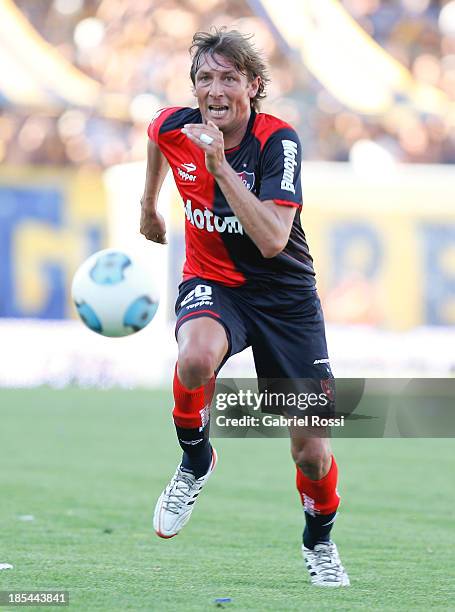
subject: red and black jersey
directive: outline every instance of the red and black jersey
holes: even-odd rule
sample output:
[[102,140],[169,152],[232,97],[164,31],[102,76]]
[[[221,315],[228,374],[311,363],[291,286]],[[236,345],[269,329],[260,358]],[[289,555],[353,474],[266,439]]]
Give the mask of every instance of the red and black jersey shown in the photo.
[[248,189],[262,201],[273,200],[276,204],[295,207],[296,211],[288,243],[282,252],[272,258],[265,258],[250,238],[233,212],[214,178],[206,169],[204,151],[191,142],[180,130],[186,123],[203,123],[199,109],[185,108],[166,108],[156,114],[148,129],[148,136],[156,142],[170,164],[178,190],[183,200],[186,219],[185,225],[186,259],[183,270],[184,280],[199,277],[229,286],[238,286],[257,282],[313,288],[315,284],[312,260],[300,221],[300,211],[302,203],[301,179],[301,146],[295,130],[288,124],[271,115],[252,112],[245,135],[238,146],[225,150],[226,159]]

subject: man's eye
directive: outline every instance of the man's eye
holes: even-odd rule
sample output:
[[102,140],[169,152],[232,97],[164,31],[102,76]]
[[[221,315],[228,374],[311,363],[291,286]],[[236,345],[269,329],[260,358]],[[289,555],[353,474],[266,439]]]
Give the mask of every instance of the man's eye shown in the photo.
[[235,78],[231,76],[227,76],[226,78],[225,76],[225,80],[226,80],[230,82],[236,81],[235,80]]

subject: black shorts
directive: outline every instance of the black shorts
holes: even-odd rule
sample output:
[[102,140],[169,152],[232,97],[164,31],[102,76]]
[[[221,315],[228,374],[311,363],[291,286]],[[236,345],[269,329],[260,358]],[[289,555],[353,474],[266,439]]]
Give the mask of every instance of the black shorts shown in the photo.
[[316,290],[275,287],[265,287],[253,290],[249,287],[228,287],[200,278],[193,278],[180,284],[175,311],[177,316],[176,333],[184,322],[204,315],[217,320],[225,328],[228,341],[228,351],[220,367],[232,356],[251,346],[257,375],[259,381],[276,382],[286,380],[296,382],[307,391],[323,391],[332,396],[331,408],[333,409],[335,388],[328,357],[322,308]]

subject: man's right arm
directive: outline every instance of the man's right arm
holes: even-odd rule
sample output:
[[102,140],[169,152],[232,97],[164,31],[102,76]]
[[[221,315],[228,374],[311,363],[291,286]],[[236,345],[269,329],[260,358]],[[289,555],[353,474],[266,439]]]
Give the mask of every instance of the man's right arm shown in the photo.
[[140,232],[149,240],[163,244],[167,244],[166,235],[166,229],[164,220],[157,210],[157,203],[160,190],[168,170],[169,166],[165,157],[154,140],[149,139],[147,150],[147,164],[144,193],[141,199],[141,209]]

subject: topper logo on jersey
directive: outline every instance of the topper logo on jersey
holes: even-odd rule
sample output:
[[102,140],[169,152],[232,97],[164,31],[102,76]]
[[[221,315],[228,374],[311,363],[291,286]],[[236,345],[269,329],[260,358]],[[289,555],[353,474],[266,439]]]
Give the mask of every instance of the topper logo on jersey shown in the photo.
[[281,140],[284,154],[284,169],[281,184],[281,189],[284,190],[289,191],[295,194],[294,177],[294,170],[297,165],[296,157],[298,152],[297,144],[293,141],[289,140]]
[[205,229],[209,232],[216,231],[220,233],[228,232],[229,233],[243,234],[243,227],[236,216],[219,217],[205,207],[204,211],[198,208],[193,209],[191,200],[187,199],[185,206],[185,212],[187,220],[194,226],[200,229]]
[[197,177],[197,176],[192,174],[196,169],[196,165],[193,163],[183,163],[180,165],[184,168],[177,167],[177,171],[179,176],[185,181],[195,182]]

